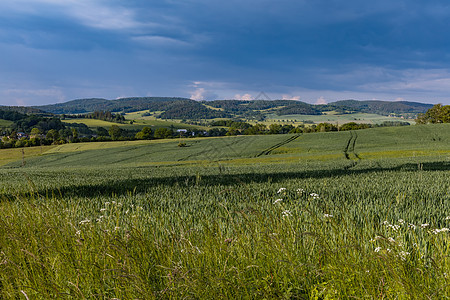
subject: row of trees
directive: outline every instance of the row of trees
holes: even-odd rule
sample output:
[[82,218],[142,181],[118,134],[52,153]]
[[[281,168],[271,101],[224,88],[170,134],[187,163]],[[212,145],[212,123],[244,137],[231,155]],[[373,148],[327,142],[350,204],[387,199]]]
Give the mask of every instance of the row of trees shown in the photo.
[[0,139],[0,148],[12,148],[27,147],[43,145],[60,144],[75,142],[79,142],[79,136],[78,131],[74,128],[66,128],[58,130],[51,129],[44,134],[39,128],[35,127],[30,131],[28,136],[19,136],[16,131],[12,131],[7,134]]
[[109,111],[94,111],[93,113],[85,114],[64,115],[63,115],[62,119],[67,118],[72,119],[77,118],[81,119],[83,118],[92,119],[96,119],[106,121],[119,123],[123,123],[125,122],[125,118],[122,114],[116,113],[116,114]]
[[[235,135],[242,134],[246,135],[267,134],[276,134],[299,133],[324,132],[337,131],[342,131],[366,129],[368,128],[390,126],[402,126],[409,125],[409,122],[389,121],[375,125],[363,123],[358,123],[354,122],[346,123],[340,126],[329,123],[314,124],[310,126],[300,125],[296,127],[290,124],[286,125],[277,124],[275,123],[268,126],[259,123],[254,125],[238,120],[237,121],[229,120],[222,120],[210,123],[213,126],[221,126],[228,127],[228,129],[224,135]],[[212,134],[207,135],[217,136],[217,128],[215,131],[211,132],[211,130],[207,132]]]

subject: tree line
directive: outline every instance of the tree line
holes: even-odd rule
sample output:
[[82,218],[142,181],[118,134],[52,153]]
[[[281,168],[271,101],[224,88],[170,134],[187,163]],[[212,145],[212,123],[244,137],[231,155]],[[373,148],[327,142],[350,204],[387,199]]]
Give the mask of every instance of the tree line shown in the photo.
[[61,119],[96,119],[106,121],[119,123],[123,123],[126,121],[124,116],[121,114],[117,113],[113,113],[110,111],[94,111],[94,112],[86,114],[77,114],[67,115],[63,114]]

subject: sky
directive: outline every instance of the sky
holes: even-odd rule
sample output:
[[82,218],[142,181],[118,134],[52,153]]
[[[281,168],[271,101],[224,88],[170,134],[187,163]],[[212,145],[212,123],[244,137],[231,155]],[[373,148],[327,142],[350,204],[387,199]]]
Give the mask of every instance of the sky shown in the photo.
[[272,99],[290,99],[313,103],[327,103],[343,99],[403,101],[450,104],[450,2],[446,0],[379,0],[375,1],[341,0],[120,0],[0,0],[0,105],[39,105],[59,103],[82,98],[99,98],[114,99],[133,96],[184,97],[197,100],[234,99],[253,99],[262,91]]

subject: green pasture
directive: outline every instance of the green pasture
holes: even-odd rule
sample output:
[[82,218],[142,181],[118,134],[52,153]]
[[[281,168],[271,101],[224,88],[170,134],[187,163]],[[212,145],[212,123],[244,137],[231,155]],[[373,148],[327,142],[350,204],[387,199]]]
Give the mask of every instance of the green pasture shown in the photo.
[[[184,129],[205,129],[205,127],[196,126],[187,124],[183,124],[175,121],[158,120],[150,116],[149,119],[137,119],[131,118],[127,115],[127,123],[118,123],[100,120],[94,119],[80,119],[64,120],[62,121],[69,124],[74,123],[82,123],[87,125],[88,127],[93,128],[102,127],[106,129],[110,128],[112,125],[116,125],[124,129],[131,130],[140,130],[144,127],[149,127],[155,130],[155,129],[165,127],[165,128]],[[133,124],[130,124],[129,121],[133,121]]]
[[39,147],[16,148],[6,149],[0,149],[0,166],[2,166],[11,163],[16,163],[19,161],[21,162],[24,157],[28,159],[33,157],[40,156],[56,146],[41,146]]
[[0,128],[8,128],[14,124],[14,122],[8,120],[0,119]]
[[0,299],[11,299],[322,299],[450,299],[450,180],[450,126],[446,124],[431,125],[295,135],[275,135],[185,139],[186,147],[178,148],[179,139],[171,140],[70,144],[44,148],[42,153],[25,154],[26,165],[22,167],[21,149],[0,150],[0,156],[10,161],[0,166]]
[[389,117],[376,114],[358,113],[353,114],[336,114],[314,115],[287,115],[279,116],[274,114],[272,115],[268,115],[268,122],[273,121],[277,122],[282,121],[290,123],[295,122],[300,122],[302,123],[310,121],[316,124],[325,122],[330,123],[342,125],[343,124],[353,122],[357,123],[380,124],[386,121],[399,121],[408,122],[411,124],[415,124],[414,120],[410,119],[404,119],[397,117]]

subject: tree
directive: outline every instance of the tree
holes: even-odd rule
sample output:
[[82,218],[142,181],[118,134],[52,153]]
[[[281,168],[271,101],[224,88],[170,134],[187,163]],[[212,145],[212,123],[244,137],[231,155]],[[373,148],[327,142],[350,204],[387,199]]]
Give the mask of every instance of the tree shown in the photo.
[[322,132],[337,131],[337,127],[335,125],[328,123],[321,123],[317,125],[316,131],[318,132]]
[[281,133],[282,127],[281,125],[277,124],[271,124],[269,127],[269,134],[277,134]]
[[245,135],[250,135],[265,134],[266,132],[266,127],[264,124],[260,124],[258,123],[247,129],[244,132]]
[[100,136],[109,136],[109,135],[108,131],[104,128],[102,127],[98,127],[97,130],[97,134]]
[[441,104],[436,104],[425,113],[423,114],[419,114],[417,120],[416,118],[416,122],[417,124],[438,123],[450,123],[450,105],[441,106],[443,105]]
[[115,125],[112,125],[109,130],[109,134],[113,140],[115,140],[119,139],[122,135],[122,131],[119,126]]
[[172,137],[173,133],[170,129],[166,128],[159,128],[155,130],[155,132],[154,137],[158,139],[163,139]]
[[59,132],[54,129],[52,129],[48,131],[46,135],[47,139],[54,141],[57,141],[59,138],[60,137]]
[[78,139],[78,132],[76,128],[72,128],[72,135],[74,140]]
[[135,135],[136,139],[145,140],[152,139],[152,132],[151,128],[147,127],[144,127],[142,130]]
[[41,134],[41,131],[39,130],[40,129],[35,127],[31,130],[30,135],[36,137]]

